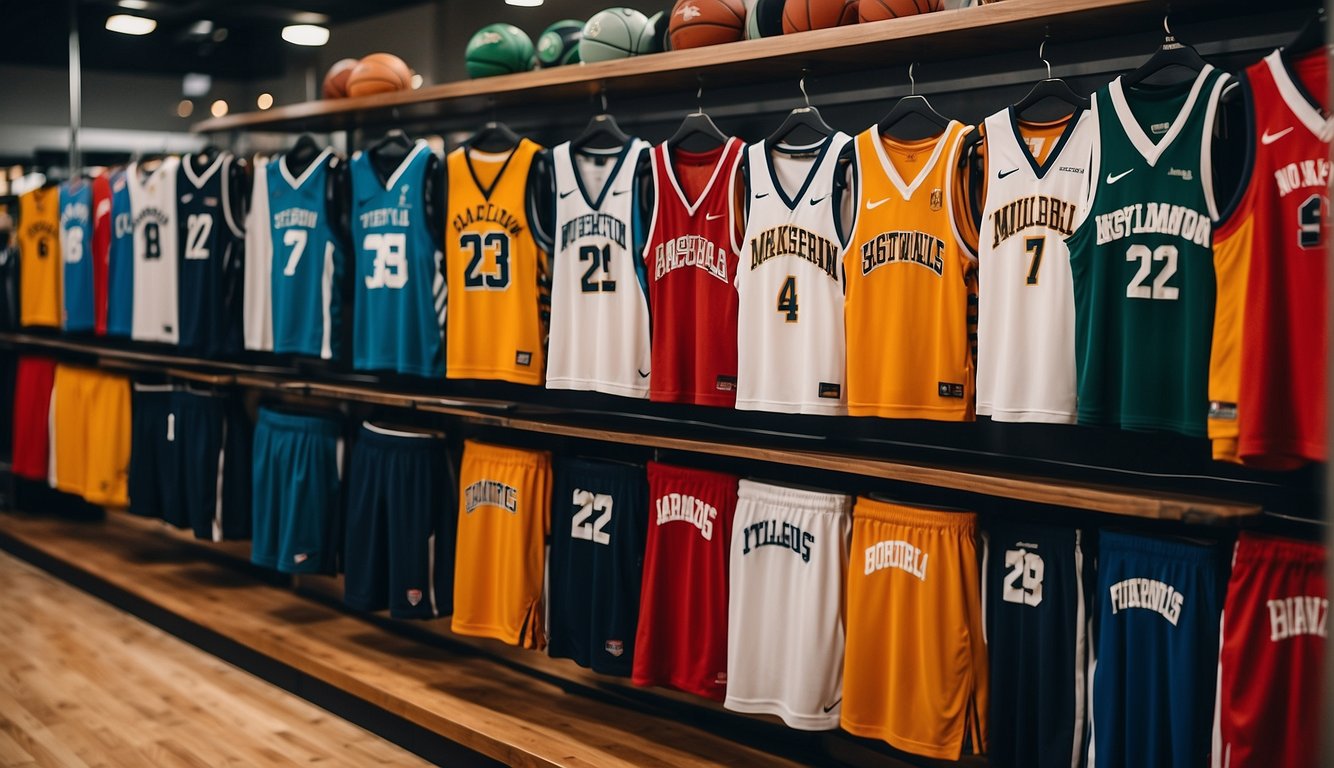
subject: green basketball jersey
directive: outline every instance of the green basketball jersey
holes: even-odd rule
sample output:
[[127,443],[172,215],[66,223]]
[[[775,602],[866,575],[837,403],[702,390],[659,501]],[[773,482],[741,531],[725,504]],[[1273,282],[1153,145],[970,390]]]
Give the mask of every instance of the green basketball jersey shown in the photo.
[[1084,217],[1068,240],[1075,293],[1079,423],[1140,430],[1163,429],[1200,437],[1206,434],[1207,384],[1215,294],[1212,248],[1212,226],[1218,215],[1211,180],[1210,139],[1219,97],[1230,76],[1207,66],[1194,81],[1166,86],[1125,87],[1119,77],[1095,93],[1093,110],[1099,124],[1100,144],[1095,147]]

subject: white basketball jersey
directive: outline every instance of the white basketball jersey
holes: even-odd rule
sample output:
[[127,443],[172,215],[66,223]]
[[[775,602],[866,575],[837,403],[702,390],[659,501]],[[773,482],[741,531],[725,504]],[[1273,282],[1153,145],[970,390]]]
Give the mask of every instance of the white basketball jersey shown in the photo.
[[[977,413],[999,421],[1074,423],[1076,411],[1075,306],[1069,253],[1065,240],[1073,231],[1077,209],[1089,176],[1093,147],[1098,138],[1097,123],[1089,112],[1080,110],[1070,118],[1063,132],[1035,131],[1033,138],[1023,138],[1009,107],[985,119],[987,184],[979,246],[979,288]],[[1035,142],[1053,142],[1042,164],[1034,157],[1045,149]]]
[[268,196],[267,168],[269,157],[255,156],[252,166],[254,171],[252,196],[245,223],[245,269],[243,289],[243,324],[245,349],[255,351],[272,351],[274,347],[271,292],[272,232]]
[[634,222],[637,199],[635,172],[642,155],[650,145],[635,138],[616,154],[594,155],[572,152],[568,142],[553,148],[552,153],[557,198],[553,245],[550,330],[546,383],[548,389],[590,390],[628,397],[648,397],[651,368],[650,333],[646,277],[637,247]]
[[179,332],[178,303],[178,242],[176,207],[176,181],[179,158],[169,156],[146,178],[137,163],[132,163],[127,170],[133,223],[134,258],[133,263],[133,297],[131,339],[177,344]]
[[846,413],[844,312],[841,256],[844,249],[837,230],[832,194],[839,155],[851,138],[839,131],[819,144],[795,153],[787,146],[771,151],[766,142],[746,147],[749,172],[748,208],[736,281],[738,293],[738,409],[829,415]]
[[724,707],[735,711],[778,715],[792,729],[827,730],[839,727],[845,636],[843,609],[851,526],[851,499],[846,496],[785,488],[741,479],[730,544],[727,694]]

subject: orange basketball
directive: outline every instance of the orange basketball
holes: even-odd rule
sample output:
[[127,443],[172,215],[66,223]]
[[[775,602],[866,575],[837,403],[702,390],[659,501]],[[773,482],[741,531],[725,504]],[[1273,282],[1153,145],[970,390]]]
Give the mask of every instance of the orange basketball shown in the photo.
[[347,96],[348,81],[352,71],[358,63],[358,59],[346,58],[334,63],[329,69],[323,81],[323,98],[327,99],[342,98]]
[[839,22],[839,26],[858,23],[860,18],[859,13],[859,4],[860,0],[849,0],[843,9],[843,15]]
[[[844,18],[856,18],[855,0],[785,0],[782,22],[784,35],[815,29],[835,27],[845,23]],[[854,6],[850,15],[848,8],[849,4]]]
[[739,41],[744,38],[746,10],[743,0],[678,0],[673,7],[669,24],[669,36],[671,51]]
[[398,57],[388,53],[373,53],[363,58],[351,72],[348,82],[347,91],[349,96],[356,97],[408,89],[411,85],[412,70]]
[[859,0],[859,17],[861,22],[869,22],[914,15],[941,10],[943,5],[943,0]]

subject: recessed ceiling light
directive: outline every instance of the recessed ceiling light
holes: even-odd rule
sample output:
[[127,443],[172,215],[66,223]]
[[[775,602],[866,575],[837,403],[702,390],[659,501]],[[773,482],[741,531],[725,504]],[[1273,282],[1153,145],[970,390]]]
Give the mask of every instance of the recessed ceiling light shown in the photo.
[[524,7],[537,7],[543,5],[543,0],[506,0],[506,4],[513,6]]
[[282,31],[282,39],[290,43],[297,45],[317,47],[325,45],[329,38],[329,29],[323,26],[308,24],[297,24],[284,27]]
[[228,112],[228,103],[224,100],[220,99],[213,102],[210,110],[212,115],[219,118],[225,116]]
[[192,101],[189,99],[183,99],[178,103],[177,110],[177,115],[182,118],[187,118],[192,114],[194,106]]
[[143,10],[149,7],[149,2],[146,0],[118,0],[117,5],[123,8],[135,10]]
[[107,18],[105,25],[107,30],[123,34],[139,36],[151,33],[156,27],[156,21],[148,18],[124,14],[115,14]]
[[261,110],[266,110],[272,107],[274,101],[273,96],[269,93],[265,92],[260,94],[257,98],[257,107]]

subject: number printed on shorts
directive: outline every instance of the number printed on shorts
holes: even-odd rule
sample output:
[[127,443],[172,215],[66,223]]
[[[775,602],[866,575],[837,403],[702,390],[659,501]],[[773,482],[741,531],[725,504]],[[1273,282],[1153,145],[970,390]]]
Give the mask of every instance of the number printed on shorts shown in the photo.
[[[610,243],[599,248],[593,245],[585,245],[580,247],[578,257],[581,262],[590,262],[581,279],[581,291],[585,293],[612,292],[616,291],[616,282],[611,275],[611,264]],[[594,279],[599,272],[601,273],[601,279]]]
[[1299,206],[1298,227],[1298,234],[1299,246],[1304,249],[1311,249],[1320,247],[1323,241],[1323,235],[1322,220],[1325,203],[1322,196],[1318,194],[1313,194]]
[[[571,527],[571,538],[588,540],[598,544],[606,545],[610,543],[610,534],[604,530],[611,520],[613,500],[609,494],[597,494],[580,489],[574,489],[572,502],[576,508]],[[598,517],[590,520],[595,512]]]
[[[465,233],[460,238],[460,248],[471,252],[464,276],[464,287],[468,290],[505,290],[510,283],[509,238],[504,233],[491,232],[484,235],[477,233]],[[489,253],[494,259],[494,269],[483,272],[483,260]]]
[[1046,242],[1045,237],[1034,237],[1025,239],[1025,248],[1030,257],[1030,265],[1026,280],[1026,285],[1039,285],[1038,277]]
[[213,216],[209,214],[190,214],[187,219],[187,231],[186,246],[184,258],[188,260],[207,260],[210,256],[208,242],[213,225]]
[[372,273],[364,278],[366,287],[373,290],[381,288],[402,289],[408,282],[408,266],[406,254],[406,236],[403,232],[392,233],[370,233],[363,238],[363,250],[375,252],[372,267]]
[[1040,555],[1021,548],[1005,551],[1005,566],[1009,569],[1004,580],[1002,597],[1007,602],[1037,607],[1042,601],[1043,597],[1042,591],[1045,563]]
[[73,264],[81,262],[84,249],[84,237],[85,233],[83,227],[73,227],[65,230],[65,251],[64,258],[66,264]]
[[785,322],[792,323],[798,322],[798,296],[795,276],[788,275],[782,285],[777,298],[777,312],[783,315]]
[[[1126,297],[1134,299],[1177,300],[1180,292],[1177,287],[1167,285],[1168,281],[1176,274],[1178,262],[1178,248],[1173,245],[1162,245],[1152,250],[1142,244],[1134,244],[1128,248],[1125,259],[1129,262],[1139,261],[1139,268],[1126,289]],[[1146,284],[1155,267],[1159,262],[1163,263],[1154,279],[1151,286]]]

